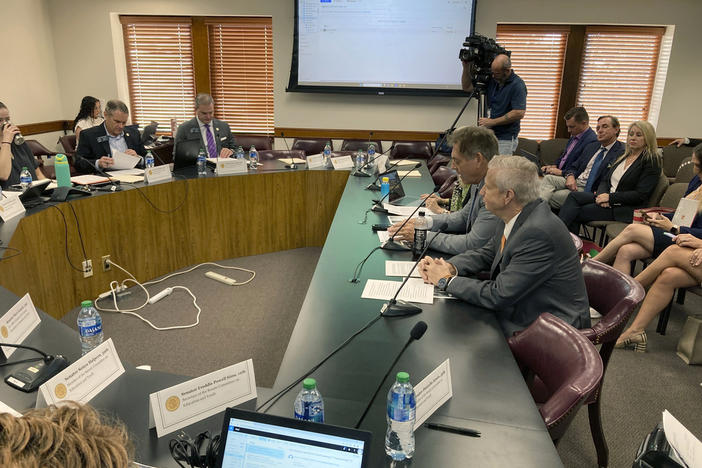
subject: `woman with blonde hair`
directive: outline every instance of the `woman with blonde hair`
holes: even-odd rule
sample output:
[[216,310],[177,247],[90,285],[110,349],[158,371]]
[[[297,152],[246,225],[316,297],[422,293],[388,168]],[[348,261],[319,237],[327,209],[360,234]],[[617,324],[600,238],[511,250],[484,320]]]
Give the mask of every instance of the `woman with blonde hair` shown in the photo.
[[121,423],[104,421],[94,408],[73,402],[69,402],[59,407],[51,406],[47,408],[30,410],[19,418],[7,413],[0,414],[0,466],[28,468],[41,467],[57,468],[62,467],[103,468],[120,468],[129,466],[134,453],[125,428]]
[[570,192],[558,215],[573,233],[579,234],[581,224],[596,220],[607,221],[633,222],[633,209],[645,207],[660,178],[662,163],[657,151],[656,133],[651,124],[645,121],[636,121],[630,125],[627,135],[626,149],[623,155],[612,163],[595,193],[583,192]]
[[672,221],[673,214],[655,215],[644,218],[643,224],[630,224],[617,236],[594,258],[599,261],[606,263],[612,263],[614,268],[626,274],[631,274],[631,263],[636,260],[659,256],[667,247],[673,245],[672,235],[691,234],[702,239],[702,182],[699,177],[702,170],[702,143],[693,149],[691,161],[696,175],[691,180],[685,193],[684,198],[698,200],[698,213],[690,227],[676,226]]

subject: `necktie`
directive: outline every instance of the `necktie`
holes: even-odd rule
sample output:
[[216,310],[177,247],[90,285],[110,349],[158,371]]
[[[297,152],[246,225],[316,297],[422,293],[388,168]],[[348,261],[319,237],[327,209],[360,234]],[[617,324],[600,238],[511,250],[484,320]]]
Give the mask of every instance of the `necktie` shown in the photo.
[[569,156],[578,139],[577,137],[573,137],[569,143],[565,154],[561,160],[558,166],[559,169],[563,169],[567,160]]
[[593,186],[597,177],[601,163],[602,163],[604,155],[606,151],[606,147],[601,147],[600,151],[595,157],[595,162],[594,162],[587,180],[585,188],[585,192],[593,193]]
[[506,238],[503,233],[501,240],[500,252],[502,252],[503,251],[506,240]]
[[207,145],[208,151],[210,158],[216,158],[217,156],[216,149],[216,145],[214,139],[210,130],[210,124],[208,123],[204,124],[206,131],[207,141]]

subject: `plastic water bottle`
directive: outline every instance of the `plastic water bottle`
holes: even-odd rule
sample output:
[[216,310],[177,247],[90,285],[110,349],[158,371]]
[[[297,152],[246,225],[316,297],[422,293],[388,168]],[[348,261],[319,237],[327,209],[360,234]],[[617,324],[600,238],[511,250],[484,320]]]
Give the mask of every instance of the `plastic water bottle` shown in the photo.
[[153,155],[152,155],[151,151],[147,151],[147,153],[145,157],[145,167],[148,168],[153,168],[155,164]]
[[103,339],[102,322],[101,317],[97,310],[93,307],[93,302],[90,300],[86,300],[81,303],[81,309],[78,315],[77,324],[79,329],[82,352],[82,356],[89,352],[102,343]]
[[365,154],[361,148],[357,151],[355,163],[356,165],[356,170],[359,171],[363,170],[366,163],[366,158]]
[[32,177],[31,174],[27,168],[28,167],[23,167],[21,172],[20,175],[20,185],[23,191],[27,189],[30,185],[32,181]]
[[387,422],[388,426],[385,441],[385,452],[394,460],[402,460],[412,458],[415,449],[414,428],[416,413],[415,391],[409,381],[409,374],[405,372],[397,372],[396,381],[389,391],[387,401]]
[[242,146],[237,146],[235,151],[235,155],[236,159],[245,159],[245,156],[244,151]]
[[207,175],[206,166],[206,155],[205,148],[201,147],[198,154],[197,159],[197,169],[198,177],[202,177]]
[[324,422],[324,405],[322,397],[316,386],[316,380],[312,378],[306,378],[303,382],[303,388],[296,397],[294,404],[294,417],[297,419],[322,423]]
[[390,189],[389,178],[387,177],[383,177],[381,181],[381,188],[380,192],[381,194],[381,198],[385,197],[389,195]]
[[426,241],[428,226],[428,222],[425,216],[425,212],[423,210],[419,210],[419,215],[414,224],[414,236],[412,252],[413,256],[413,260],[418,260],[423,252],[426,245]]
[[323,158],[324,166],[328,168],[328,167],[332,167],[331,158],[331,144],[328,142],[325,146],[323,150]]
[[375,163],[375,158],[376,152],[375,145],[371,143],[368,147],[367,154],[367,162],[370,163],[371,167],[374,167]]
[[258,167],[259,155],[254,145],[251,145],[250,149],[249,150],[249,158],[250,168],[255,171]]
[[60,187],[71,187],[70,174],[70,169],[68,161],[66,155],[62,154],[56,154],[54,163],[57,185]]

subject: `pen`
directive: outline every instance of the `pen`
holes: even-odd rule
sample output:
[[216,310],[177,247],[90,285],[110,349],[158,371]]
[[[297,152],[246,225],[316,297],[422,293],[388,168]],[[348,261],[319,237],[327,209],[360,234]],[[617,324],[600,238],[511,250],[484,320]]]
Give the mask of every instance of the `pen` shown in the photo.
[[458,427],[437,423],[426,423],[425,426],[430,429],[458,434],[467,436],[476,437],[481,437],[481,432],[477,431],[471,429]]

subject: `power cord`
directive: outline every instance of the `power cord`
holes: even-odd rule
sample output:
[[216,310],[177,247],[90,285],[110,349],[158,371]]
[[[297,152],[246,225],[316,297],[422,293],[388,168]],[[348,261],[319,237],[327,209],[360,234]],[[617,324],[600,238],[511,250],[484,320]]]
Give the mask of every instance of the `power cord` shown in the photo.
[[71,203],[67,203],[71,210],[73,214],[76,224],[78,234],[80,243],[83,253],[84,259],[87,259],[87,255],[82,236],[81,231],[80,224],[75,210],[72,204]]
[[[141,283],[127,270],[111,260],[107,260],[109,264],[115,266],[130,277],[123,280],[121,284],[117,281],[110,282],[110,291],[102,294],[94,301],[96,309],[103,312],[111,312],[134,316],[141,320],[157,331],[162,331],[191,328],[199,324],[200,315],[202,310],[198,305],[196,297],[187,287],[181,286],[173,286],[152,297],[145,286],[162,282],[172,277],[190,272],[202,266],[209,265],[215,266],[220,268],[241,271],[251,274],[251,277],[244,281],[235,283],[234,286],[242,286],[248,284],[255,278],[256,274],[254,271],[238,267],[221,265],[213,262],[207,262],[199,264],[186,270],[170,274],[160,279],[147,282]],[[186,291],[191,297],[194,305],[197,310],[196,319],[194,323],[186,325],[180,325],[165,327],[159,327],[136,312],[146,307],[149,303],[153,303],[170,294],[174,289],[180,289]],[[146,296],[145,302],[139,306],[131,309],[120,309],[117,304],[117,293],[125,289],[128,282],[133,283],[141,288],[144,292]],[[112,295],[114,308],[110,309],[100,306],[98,302]]]
[[48,205],[52,208],[56,209],[61,215],[63,220],[65,236],[64,235],[65,243],[65,253],[67,260],[69,264],[73,269],[82,273],[84,269],[74,266],[69,256],[68,247],[68,231],[67,222],[64,214],[61,209],[54,205]]
[[155,205],[141,189],[140,187],[134,184],[124,182],[125,185],[128,185],[136,189],[141,196],[158,212],[164,214],[169,214],[173,213],[181,208],[184,204],[187,199],[189,193],[188,188],[187,178],[181,175],[174,174],[175,178],[181,179],[186,181],[184,184],[185,189],[185,193],[182,200],[180,202],[176,207],[169,210],[165,210]]
[[[172,456],[181,468],[214,468],[216,464],[220,447],[220,434],[211,437],[209,431],[201,433],[193,441],[185,432],[181,431],[176,438],[169,440],[169,448]],[[187,463],[187,465],[182,464],[181,462]]]

